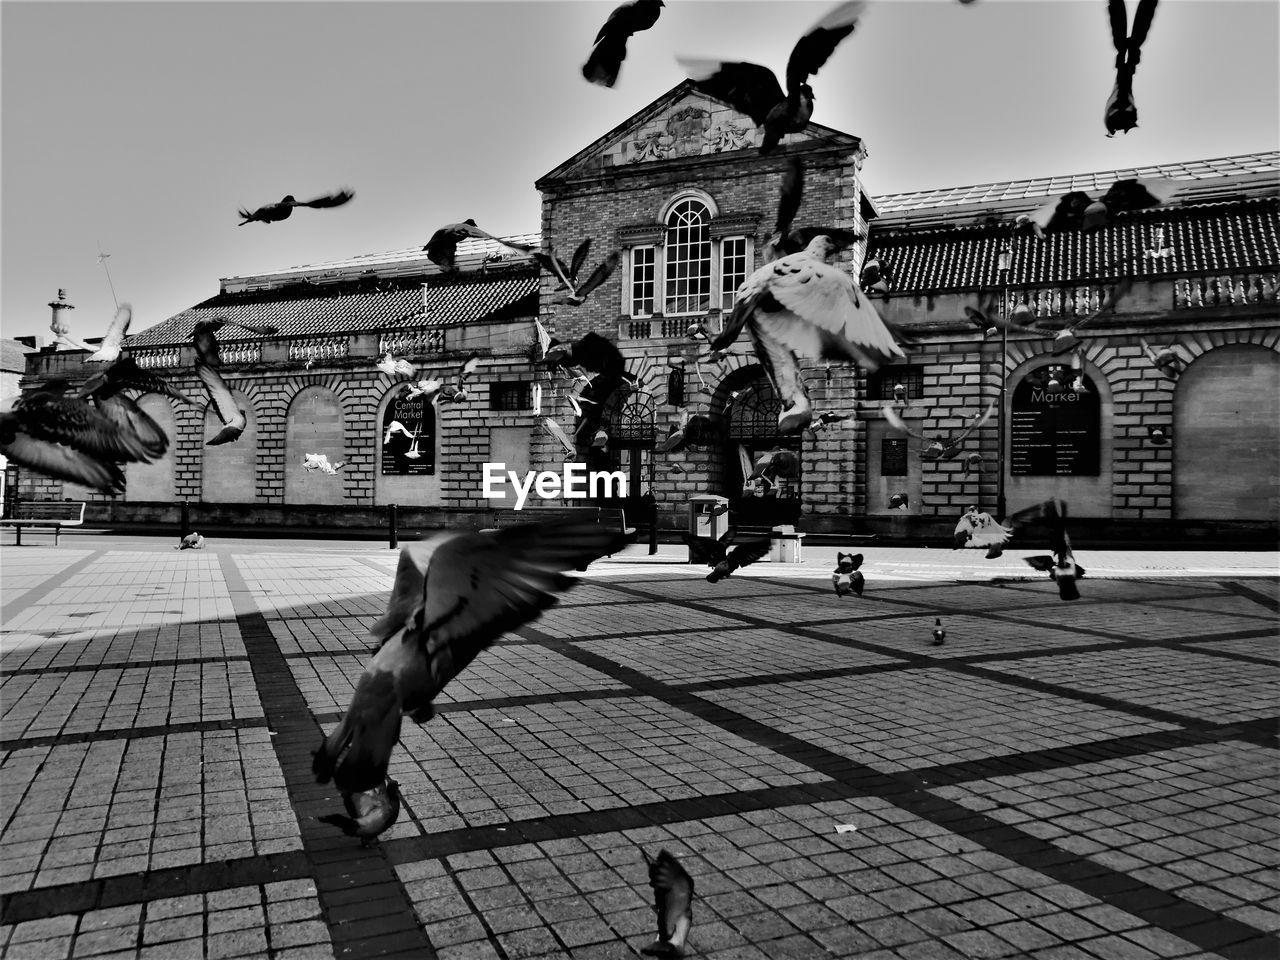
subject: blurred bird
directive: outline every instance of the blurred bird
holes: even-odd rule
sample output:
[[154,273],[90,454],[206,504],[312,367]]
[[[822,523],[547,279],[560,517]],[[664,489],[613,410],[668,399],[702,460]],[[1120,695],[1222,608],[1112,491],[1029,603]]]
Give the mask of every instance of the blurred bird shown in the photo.
[[1133,283],[1132,277],[1124,277],[1111,286],[1096,311],[1073,324],[1063,328],[1056,334],[1050,349],[1053,355],[1058,355],[1077,348],[1080,343],[1077,333],[1080,329],[1107,313],[1114,313],[1117,306],[1131,291]]
[[1109,137],[1113,137],[1118,130],[1126,133],[1137,126],[1137,111],[1132,89],[1134,75],[1141,58],[1141,49],[1151,26],[1158,0],[1139,0],[1135,14],[1132,33],[1128,31],[1125,0],[1108,0],[1108,9],[1112,38],[1117,54],[1115,62],[1116,82],[1106,104],[1103,120]]
[[981,473],[981,469],[984,459],[981,453],[973,452],[965,456],[964,461],[965,466],[964,475],[968,476],[972,473]]
[[987,559],[995,559],[1002,555],[1003,547],[1007,544],[1013,533],[1012,529],[1001,524],[985,512],[979,512],[976,506],[970,505],[955,526],[953,537],[953,549],[972,548],[977,549],[988,548]]
[[1152,425],[1148,427],[1148,433],[1149,443],[1153,446],[1166,446],[1170,444],[1171,440],[1168,427]]
[[853,424],[856,420],[856,413],[850,412],[824,411],[813,420],[807,429],[815,439],[826,428],[835,424]]
[[682,957],[686,940],[692,923],[691,903],[694,891],[694,880],[668,851],[662,849],[654,860],[641,850],[649,869],[650,884],[654,892],[658,928],[656,942],[640,951],[644,955],[662,957]]
[[526,254],[532,254],[536,248],[526,244],[515,243],[493,236],[477,226],[472,218],[459,223],[448,224],[435,231],[429,241],[423,248],[430,260],[447,272],[453,272],[457,270],[455,259],[458,244],[467,239],[486,239],[494,241],[510,249]]
[[1184,364],[1183,360],[1173,344],[1159,349],[1153,349],[1144,338],[1140,338],[1141,345],[1151,364],[1169,379],[1176,380]]
[[1116,214],[1151,208],[1164,204],[1188,186],[1188,181],[1161,178],[1127,178],[1113,183],[1103,195],[1096,199],[1082,191],[1072,191],[1048,202],[1026,216],[1044,231],[1083,229],[1087,231],[1102,228]]
[[336,476],[339,469],[347,465],[345,461],[337,464],[331,464],[326,454],[304,453],[303,468],[308,471],[319,471],[330,476]]
[[200,534],[193,531],[182,538],[177,549],[181,550],[192,549],[204,549],[207,540]]
[[604,261],[596,267],[584,282],[578,285],[577,278],[590,244],[590,237],[576,251],[572,264],[566,270],[564,263],[552,254],[544,254],[539,251],[534,251],[531,256],[544,268],[560,279],[562,287],[567,288],[569,292],[567,296],[553,301],[574,306],[581,306],[589,295],[601,285],[616,271],[621,255],[619,251],[614,251],[608,255]]
[[826,63],[840,41],[852,33],[865,7],[863,0],[853,0],[835,7],[807,32],[795,45],[788,60],[786,71],[787,90],[785,94],[773,71],[750,62],[723,62],[711,60],[677,57],[677,61],[703,92],[729,103],[733,108],[749,116],[757,126],[764,128],[760,154],[768,154],[787,133],[800,133],[806,129],[813,111],[814,93],[807,81]]
[[837,566],[833,572],[832,581],[837,596],[842,597],[852,592],[859,596],[863,594],[865,578],[860,569],[864,559],[862,554],[846,554],[837,552]]
[[891,289],[887,271],[883,268],[878,259],[871,259],[864,265],[860,275],[860,287],[869,294],[878,294],[887,299]]
[[690,414],[687,408],[682,410],[679,423],[673,427],[667,437],[655,447],[655,452],[660,453],[670,452],[680,447],[685,442],[685,434],[690,418]]
[[906,511],[909,507],[909,500],[906,494],[899,493],[891,495],[889,502],[889,508]]
[[686,474],[686,471],[677,463],[673,463],[667,466],[667,471],[670,476],[682,476]]
[[998,330],[1004,330],[1016,333],[1021,332],[1035,320],[1034,314],[1022,304],[1014,308],[1007,319],[1000,316],[993,311],[994,304],[985,304],[979,307],[964,306],[965,317],[983,332],[984,337],[990,335]]
[[616,83],[621,65],[626,56],[627,42],[633,34],[650,29],[656,22],[664,4],[663,0],[632,0],[615,8],[597,34],[592,51],[582,69],[582,76],[592,83],[610,88]]
[[539,319],[534,319],[539,351],[538,361],[545,360],[547,354],[553,345],[559,342],[552,336]]
[[1080,599],[1076,581],[1085,576],[1085,569],[1076,563],[1065,527],[1067,504],[1059,498],[1051,498],[1011,515],[1008,520],[1015,526],[1042,522],[1049,528],[1051,556],[1037,556],[1025,558],[1026,562],[1035,569],[1048,572],[1051,578],[1057,583],[1061,600],[1068,601]]
[[633,382],[626,372],[625,360],[616,345],[598,334],[590,331],[573,344],[558,344],[549,351],[544,362],[550,365],[568,368],[578,368],[592,374],[586,387],[577,398],[588,403],[576,421],[573,433],[579,452],[585,455],[601,428],[607,401],[618,391],[631,389]]
[[86,358],[86,362],[100,363],[105,362],[113,362],[119,359],[123,343],[131,321],[132,309],[129,303],[120,304],[115,315],[108,328],[107,332],[97,350]]
[[425,396],[427,400],[437,406],[442,402],[465,402],[471,398],[466,388],[467,379],[479,369],[479,355],[472,353],[458,369],[455,384],[449,384],[437,378],[418,381],[409,387],[405,394],[406,399],[413,399],[420,396]]
[[198,322],[193,330],[192,336],[196,357],[194,365],[196,375],[204,385],[215,413],[224,426],[206,445],[219,445],[238,440],[247,425],[247,412],[238,408],[230,389],[220,373],[221,355],[216,332],[228,323],[268,335],[277,331],[275,327],[246,325],[221,318]]
[[1071,367],[1073,374],[1073,379],[1071,385],[1072,392],[1079,393],[1090,392],[1086,383],[1083,372],[1084,360],[1083,354],[1078,350],[1072,354],[1071,363]]
[[334,193],[317,197],[309,201],[299,202],[291,195],[286,195],[280,202],[263,206],[252,212],[242,209],[237,212],[242,219],[240,225],[256,222],[270,223],[284,220],[290,217],[295,207],[328,208],[344,205],[354,197],[354,192],[347,190],[341,190]]
[[545,431],[560,443],[564,449],[567,456],[576,460],[578,454],[575,446],[568,434],[559,423],[550,417],[544,417],[539,421]]
[[774,448],[761,455],[756,462],[750,474],[744,478],[744,486],[754,486],[756,481],[764,480],[771,486],[775,485],[778,478],[795,479],[799,477],[799,459],[793,451],[778,448]]
[[959,453],[966,438],[975,430],[984,425],[994,412],[995,404],[993,400],[984,412],[974,417],[960,432],[946,436],[927,437],[912,428],[887,404],[882,409],[885,420],[892,429],[905,433],[925,443],[920,455],[922,460],[929,461],[954,459]]
[[762,259],[764,263],[770,263],[780,257],[802,252],[816,236],[828,236],[839,251],[864,238],[864,234],[845,228],[812,226],[793,229],[792,225],[803,199],[805,177],[803,163],[798,155],[788,158],[781,183],[778,211],[773,233],[766,244]]
[[[771,538],[763,538],[734,545],[730,543],[734,532],[728,532],[719,540],[708,537],[699,537],[685,531],[681,535],[696,559],[713,569],[706,579],[709,583],[715,583],[729,576],[735,571],[761,559],[770,552]],[[730,553],[729,546],[734,547]]]
[[825,260],[837,247],[829,237],[818,236],[801,253],[788,255],[753,272],[739,288],[733,311],[723,333],[709,344],[712,352],[723,351],[736,340],[745,326],[753,342],[757,358],[770,376],[784,406],[779,415],[779,432],[784,435],[802,431],[812,419],[812,405],[800,374],[799,357],[857,362],[866,372],[874,372],[887,358],[904,356],[889,325],[885,323],[851,277]]
[[626,538],[593,522],[567,520],[518,525],[486,533],[449,533],[403,548],[386,613],[369,631],[378,647],[358,681],[349,709],[315,752],[312,768],[319,784],[332,779],[351,807],[351,794],[376,791],[355,807],[360,819],[388,826],[393,818],[384,810],[396,802],[386,781],[391,754],[398,739],[402,713],[421,725],[434,715],[433,701],[451,680],[504,633],[533,620],[577,582],[563,572],[584,566],[623,547]]
[[389,376],[401,376],[412,377],[417,375],[417,367],[405,358],[394,358],[389,350],[375,365],[380,371]]
[[946,632],[941,623],[940,618],[935,618],[935,626],[932,632],[932,645],[939,646],[944,643],[946,636]]
[[124,432],[136,437],[146,452],[148,460],[160,459],[169,448],[169,439],[157,422],[142,410],[135,400],[123,392],[130,389],[148,393],[156,393],[187,403],[192,401],[157,374],[142,370],[131,357],[125,357],[111,364],[104,370],[90,377],[77,393],[78,398],[86,399]]
[[344,794],[343,799],[347,815],[330,814],[318,819],[322,822],[339,827],[346,836],[360,837],[362,846],[369,848],[377,845],[377,837],[395,823],[400,813],[401,801],[398,782],[388,777],[384,784],[379,784],[366,791],[358,791]]

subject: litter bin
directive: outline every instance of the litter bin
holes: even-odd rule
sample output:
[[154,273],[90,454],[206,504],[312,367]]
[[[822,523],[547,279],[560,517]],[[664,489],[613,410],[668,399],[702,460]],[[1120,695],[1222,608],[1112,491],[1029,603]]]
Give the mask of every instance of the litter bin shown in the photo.
[[[697,495],[689,498],[689,533],[698,537],[707,537],[719,540],[729,531],[729,502],[727,497],[711,495]],[[688,563],[696,562],[692,551],[690,549]]]
[[805,534],[796,532],[792,524],[772,527],[770,557],[771,562],[790,563],[802,563],[802,540]]

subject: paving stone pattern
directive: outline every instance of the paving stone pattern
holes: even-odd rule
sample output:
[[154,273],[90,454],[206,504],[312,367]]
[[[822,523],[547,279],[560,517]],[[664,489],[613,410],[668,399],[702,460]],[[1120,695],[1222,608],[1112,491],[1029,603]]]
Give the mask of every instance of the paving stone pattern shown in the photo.
[[[954,577],[955,557],[918,550],[881,574],[869,549],[864,597],[836,598],[825,564],[759,565],[713,587],[689,565],[645,563],[632,553],[596,565],[562,603],[479,657],[438,700],[439,715],[422,727],[406,724],[390,770],[405,796],[401,820],[369,851],[317,819],[341,808],[336,792],[310,776],[311,750],[342,715],[370,648],[366,632],[385,607],[397,554],[360,545],[282,551],[234,541],[201,552],[32,546],[4,550],[0,680],[0,955],[9,958],[444,958],[633,958],[654,939],[655,919],[642,851],[671,850],[696,880],[690,956],[738,960],[785,958],[1131,960],[1280,956],[1280,767],[1277,763],[1277,583],[1264,563],[1242,563],[1234,576],[1178,576],[1183,560],[1141,576],[1108,576],[1094,566],[1071,605],[1041,576]],[[930,643],[935,616],[949,631],[943,646]]]

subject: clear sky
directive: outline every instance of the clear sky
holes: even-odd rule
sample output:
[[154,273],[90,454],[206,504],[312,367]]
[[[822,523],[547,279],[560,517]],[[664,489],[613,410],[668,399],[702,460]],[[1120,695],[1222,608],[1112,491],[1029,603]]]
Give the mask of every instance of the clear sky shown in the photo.
[[[0,2],[0,219],[4,336],[50,335],[48,302],[67,287],[79,336],[101,336],[115,310],[98,243],[120,300],[133,303],[137,331],[217,293],[218,279],[422,245],[438,226],[470,217],[495,234],[535,233],[540,227],[538,178],[682,80],[675,53],[754,61],[782,73],[791,47],[835,2],[669,0],[655,28],[633,37],[618,85],[610,90],[589,85],[578,72],[614,0],[509,0],[505,2],[28,2]],[[1102,116],[1115,75],[1105,0],[872,0],[857,29],[814,80],[817,122],[862,137],[870,153],[862,174],[871,195],[1280,149],[1280,4],[1275,0],[1161,0],[1134,84],[1140,127],[1106,139]],[[236,208],[325,193],[346,186],[357,196],[340,210],[299,210],[282,224],[237,226]]]

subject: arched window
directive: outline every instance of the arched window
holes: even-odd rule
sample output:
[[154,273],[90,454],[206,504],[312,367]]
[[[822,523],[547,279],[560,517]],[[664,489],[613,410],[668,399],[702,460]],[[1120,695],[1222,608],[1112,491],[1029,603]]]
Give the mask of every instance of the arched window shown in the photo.
[[748,469],[763,455],[774,449],[788,450],[801,456],[800,436],[781,436],[778,432],[778,416],[783,404],[763,372],[732,393],[725,406],[728,422],[724,495],[728,497],[736,522],[745,525],[772,525],[797,522],[801,499],[801,476],[776,476],[768,483],[756,485],[750,493],[744,490],[745,475],[741,463],[741,454],[745,451]]
[[705,204],[693,197],[677,201],[667,216],[665,242],[665,314],[670,315],[700,313],[711,309],[712,246],[709,227],[710,214]]

